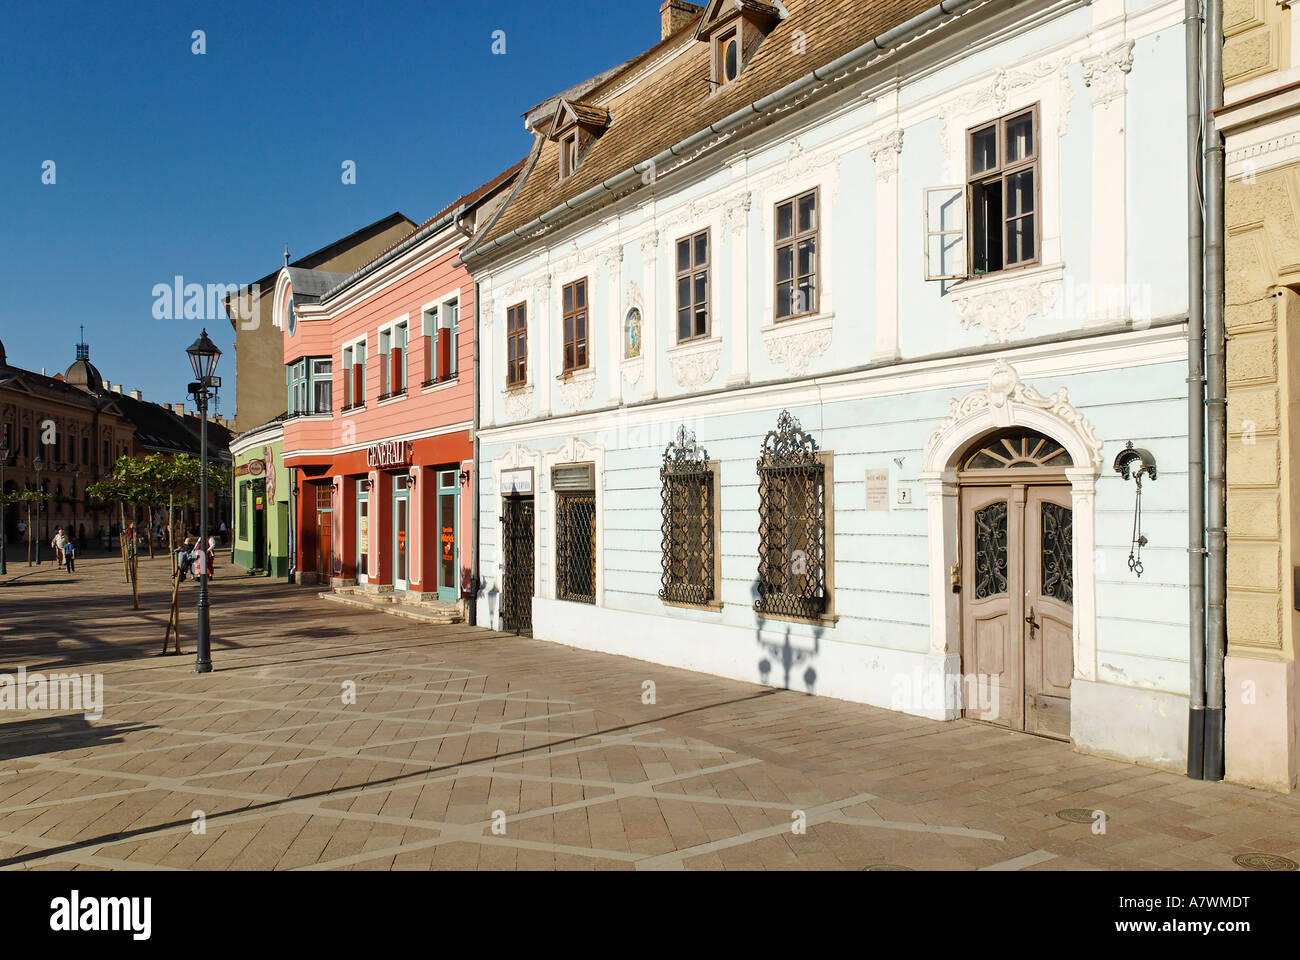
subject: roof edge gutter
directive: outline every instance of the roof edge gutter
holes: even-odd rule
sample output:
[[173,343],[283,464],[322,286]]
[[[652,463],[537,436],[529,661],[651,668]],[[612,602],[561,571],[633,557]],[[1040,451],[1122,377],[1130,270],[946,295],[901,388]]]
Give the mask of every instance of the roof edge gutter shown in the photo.
[[941,0],[941,2],[902,24],[873,38],[839,58],[795,80],[771,94],[753,102],[671,146],[647,161],[642,161],[571,199],[565,201],[506,234],[461,253],[462,261],[501,247],[515,239],[549,224],[566,213],[583,206],[604,194],[613,192],[636,178],[640,178],[660,165],[691,151],[709,138],[729,131],[751,117],[761,115],[791,99],[812,86],[879,54],[893,51],[903,41],[925,32],[943,20],[984,4],[991,0]]
[[351,287],[364,278],[419,244],[424,240],[451,225],[461,231],[459,220],[470,205],[461,203],[456,208],[425,228],[414,234],[378,258],[358,270],[319,297],[317,303],[324,304]]

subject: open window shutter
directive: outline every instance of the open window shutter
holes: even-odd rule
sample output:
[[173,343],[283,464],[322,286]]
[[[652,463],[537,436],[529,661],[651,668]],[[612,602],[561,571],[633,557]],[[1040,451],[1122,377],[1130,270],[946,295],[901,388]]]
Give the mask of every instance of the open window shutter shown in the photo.
[[967,213],[967,191],[965,185],[954,185],[924,189],[925,225],[925,277],[926,281],[964,279],[969,275],[966,239]]
[[358,405],[364,402],[364,363],[355,361],[352,370],[353,383],[352,396],[352,404]]

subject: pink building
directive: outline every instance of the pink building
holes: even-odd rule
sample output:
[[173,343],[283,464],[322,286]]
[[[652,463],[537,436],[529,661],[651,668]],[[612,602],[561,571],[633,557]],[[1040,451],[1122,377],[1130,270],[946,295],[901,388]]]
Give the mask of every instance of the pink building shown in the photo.
[[277,276],[273,322],[283,331],[288,416],[284,426],[284,460],[290,474],[295,569],[304,580],[341,586],[360,585],[373,592],[399,591],[419,599],[460,603],[470,595],[471,496],[475,286],[465,267],[456,265],[461,245],[492,217],[520,169],[518,165],[448,207],[353,275],[285,266]]

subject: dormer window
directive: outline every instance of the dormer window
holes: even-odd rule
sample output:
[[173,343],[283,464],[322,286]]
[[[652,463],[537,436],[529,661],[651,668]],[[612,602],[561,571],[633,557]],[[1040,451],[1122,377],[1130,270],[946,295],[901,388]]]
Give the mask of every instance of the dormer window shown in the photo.
[[564,138],[561,145],[560,178],[565,179],[572,175],[577,170],[580,161],[578,149],[578,135],[575,131]]
[[735,80],[739,74],[740,64],[739,38],[736,30],[732,29],[718,39],[719,54],[721,58],[720,83],[725,84]]
[[776,4],[758,0],[711,0],[702,16],[695,35],[697,40],[711,44],[711,67],[710,88],[715,91],[735,81],[740,75],[763,39],[783,17],[783,10]]
[[548,138],[559,143],[559,178],[564,180],[572,176],[577,170],[589,149],[609,125],[610,119],[607,108],[587,103],[562,99],[558,104]]

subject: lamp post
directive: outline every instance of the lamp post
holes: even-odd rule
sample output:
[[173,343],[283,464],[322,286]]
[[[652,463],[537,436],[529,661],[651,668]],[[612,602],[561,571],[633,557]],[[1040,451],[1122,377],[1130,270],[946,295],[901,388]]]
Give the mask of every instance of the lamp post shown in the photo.
[[212,672],[209,625],[207,525],[207,404],[220,385],[220,379],[213,375],[221,352],[203,329],[201,336],[186,350],[196,379],[188,385],[188,392],[194,396],[200,419],[200,549],[199,595],[197,613],[196,673]]
[[[6,547],[7,531],[6,525],[8,506],[0,498],[0,570],[0,575],[7,575]],[[7,437],[0,435],[0,497],[5,497],[4,469],[9,453]]]
[[45,465],[43,460],[39,455],[33,459],[32,465],[36,475],[37,513],[35,526],[36,554],[36,564],[41,565],[41,546],[42,538],[40,521],[43,498],[43,489],[41,484],[40,475]]

